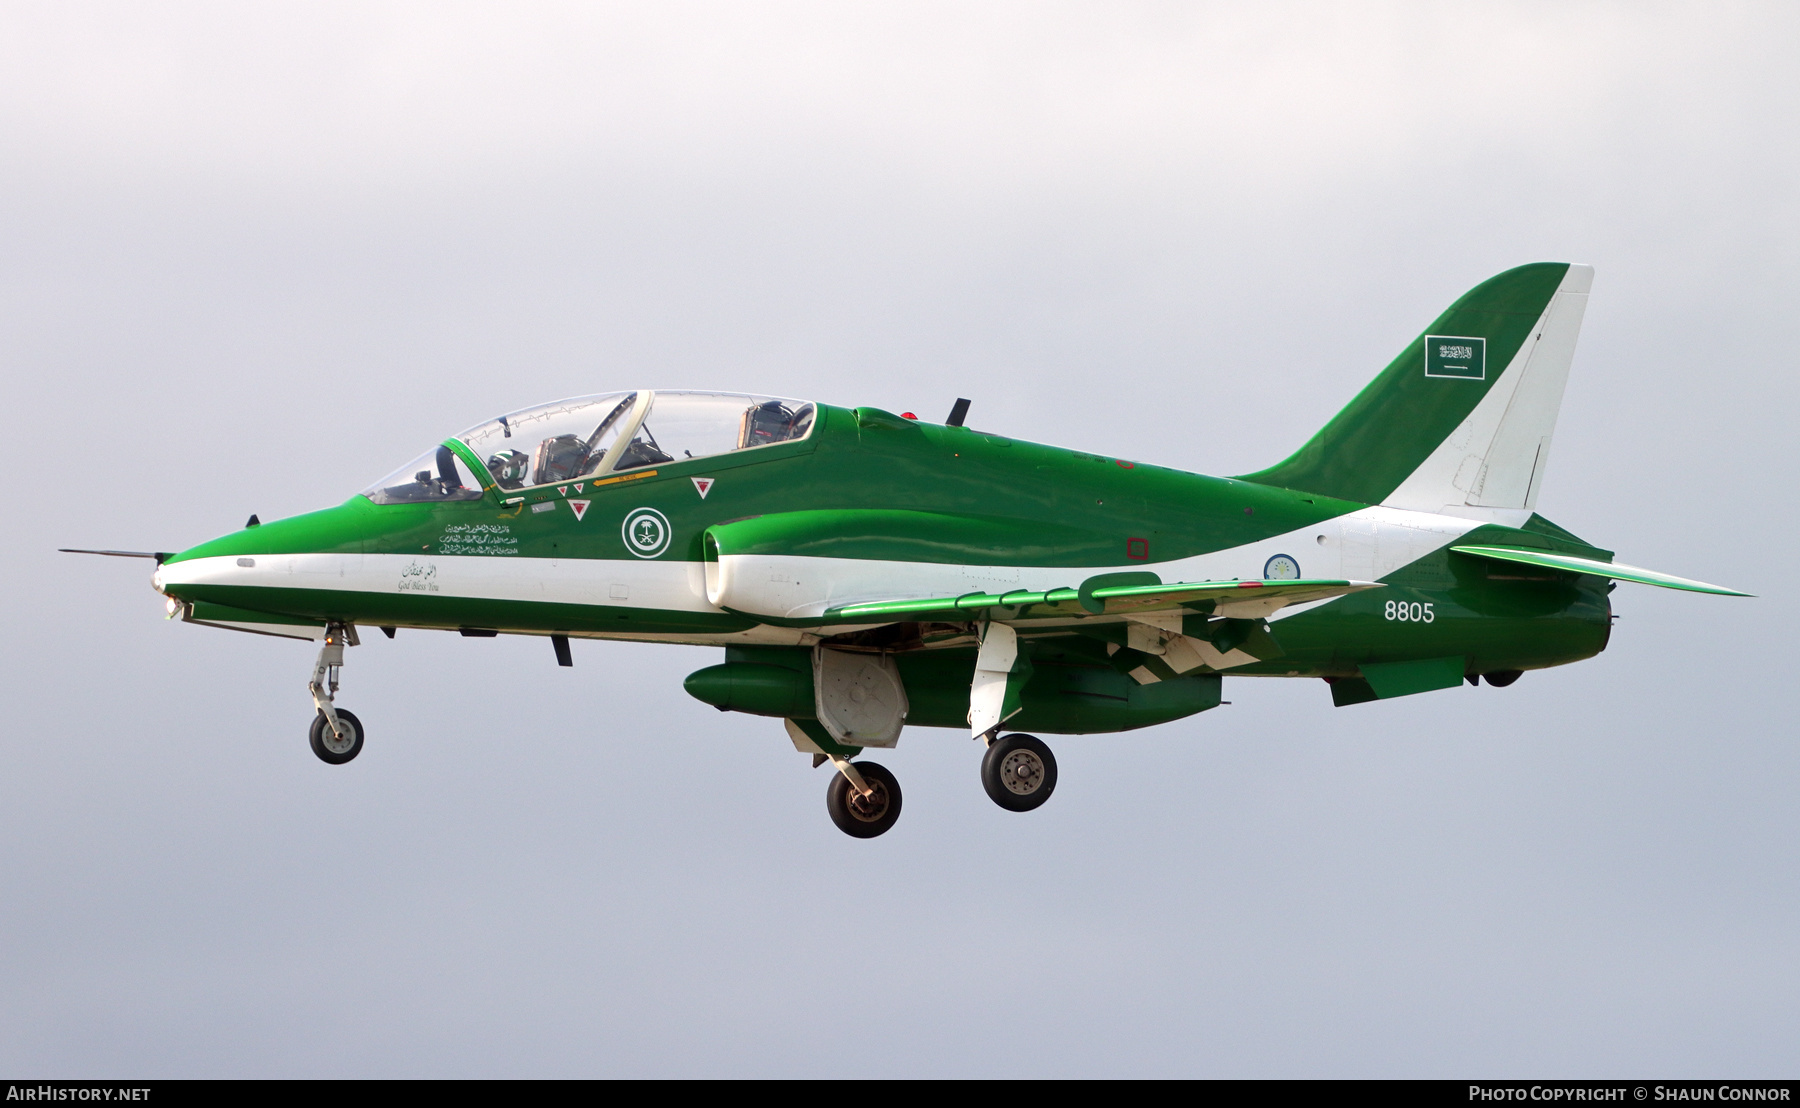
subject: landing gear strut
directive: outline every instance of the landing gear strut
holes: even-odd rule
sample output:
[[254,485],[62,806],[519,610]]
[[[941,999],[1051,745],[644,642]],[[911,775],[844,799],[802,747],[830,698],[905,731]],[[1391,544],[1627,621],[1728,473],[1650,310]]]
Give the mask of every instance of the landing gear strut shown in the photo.
[[897,780],[891,772],[877,763],[865,761],[853,763],[833,756],[832,761],[839,772],[833,775],[827,791],[827,806],[830,817],[839,829],[853,837],[872,838],[882,834],[893,826],[900,814],[902,798]]
[[353,760],[363,747],[364,731],[357,717],[348,711],[337,709],[334,704],[345,645],[357,645],[354,628],[341,623],[327,624],[326,634],[309,685],[317,712],[310,729],[310,743],[315,754],[326,763],[336,765]]
[[984,755],[981,767],[981,777],[984,789],[996,804],[1009,811],[1022,812],[1033,810],[1047,801],[1055,788],[1057,777],[1056,760],[1047,745],[1031,735],[1011,734],[991,743]]

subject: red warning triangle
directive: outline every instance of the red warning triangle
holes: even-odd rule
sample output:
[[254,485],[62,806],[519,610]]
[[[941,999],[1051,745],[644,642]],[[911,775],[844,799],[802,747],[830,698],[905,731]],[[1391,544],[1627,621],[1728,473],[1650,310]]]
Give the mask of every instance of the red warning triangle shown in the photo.
[[568,503],[577,518],[578,522],[582,520],[591,502],[587,500],[569,500]]
[[691,479],[700,497],[704,500],[715,482],[715,478],[705,477],[707,478],[695,477]]
[[575,483],[573,486],[577,494],[581,493],[583,490],[583,483]]
[[559,486],[558,489],[559,494],[566,497],[568,492],[568,486]]

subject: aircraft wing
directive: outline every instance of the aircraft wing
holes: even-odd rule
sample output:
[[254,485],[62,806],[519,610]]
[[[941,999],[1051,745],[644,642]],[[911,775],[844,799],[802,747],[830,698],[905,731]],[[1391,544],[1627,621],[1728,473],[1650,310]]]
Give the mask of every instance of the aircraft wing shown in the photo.
[[1721,595],[1740,596],[1754,595],[1703,582],[1632,566],[1540,550],[1508,547],[1471,545],[1450,547],[1452,551],[1476,557],[1571,572],[1588,574],[1682,590]]
[[824,619],[836,622],[960,621],[979,618],[1004,620],[1066,616],[1125,615],[1177,609],[1212,600],[1214,614],[1239,618],[1261,618],[1286,605],[1316,601],[1383,586],[1379,583],[1344,580],[1309,579],[1282,581],[1228,581],[1146,585],[1119,585],[1088,589],[1062,588],[1039,592],[1020,590],[1004,593],[971,593],[964,596],[863,602],[826,610]]

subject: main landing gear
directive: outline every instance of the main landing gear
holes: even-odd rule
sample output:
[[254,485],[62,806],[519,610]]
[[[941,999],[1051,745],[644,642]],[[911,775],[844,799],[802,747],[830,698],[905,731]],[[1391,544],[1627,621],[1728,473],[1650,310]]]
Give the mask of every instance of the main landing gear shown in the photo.
[[339,623],[327,625],[326,635],[309,686],[317,712],[310,729],[310,743],[314,753],[324,762],[334,765],[346,764],[359,754],[364,744],[364,729],[354,714],[335,707],[334,700],[338,688],[345,644],[356,645],[355,628]]
[[[827,810],[834,824],[846,834],[859,838],[873,838],[888,831],[899,818],[903,796],[895,775],[876,762],[852,762],[836,755],[815,754],[815,767],[829,761],[837,771],[827,786]],[[1032,735],[1013,734],[990,740],[981,765],[981,781],[989,797],[1002,808],[1014,812],[1029,812],[1043,805],[1053,793],[1057,779],[1057,761],[1048,746]],[[360,727],[355,741],[360,745]],[[323,724],[315,724],[316,735]]]
[[880,764],[866,761],[853,763],[833,756],[830,760],[839,772],[833,775],[827,790],[827,810],[834,824],[846,834],[859,838],[872,838],[882,834],[892,827],[899,817],[902,801],[901,791],[895,776]]
[[1032,735],[1010,734],[990,743],[981,763],[981,778],[985,791],[996,804],[1009,811],[1022,812],[1034,810],[1046,802],[1054,790],[1057,779],[1057,764],[1049,747]]

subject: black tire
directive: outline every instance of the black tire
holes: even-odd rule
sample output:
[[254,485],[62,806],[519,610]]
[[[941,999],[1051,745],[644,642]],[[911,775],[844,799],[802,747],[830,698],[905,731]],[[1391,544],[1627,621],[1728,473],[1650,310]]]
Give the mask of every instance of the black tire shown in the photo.
[[316,715],[310,730],[310,741],[313,752],[323,761],[329,764],[338,765],[351,761],[360,753],[364,743],[364,730],[357,717],[349,711],[340,708],[335,710],[339,720],[349,728],[351,736],[347,749],[336,737],[323,713]]
[[984,788],[992,800],[1003,809],[1015,812],[1031,811],[1045,803],[1054,791],[1057,779],[1057,765],[1053,754],[1046,744],[1031,735],[1013,734],[1002,737],[988,747],[981,764],[981,777]]
[[1482,676],[1491,687],[1506,687],[1518,680],[1523,675],[1521,670],[1506,670],[1486,673]]
[[852,837],[871,838],[881,835],[891,828],[897,820],[901,810],[902,796],[897,780],[885,767],[873,762],[854,762],[854,766],[872,791],[872,795],[867,801],[853,788],[842,773],[834,773],[827,791],[827,805],[829,816],[839,829]]

